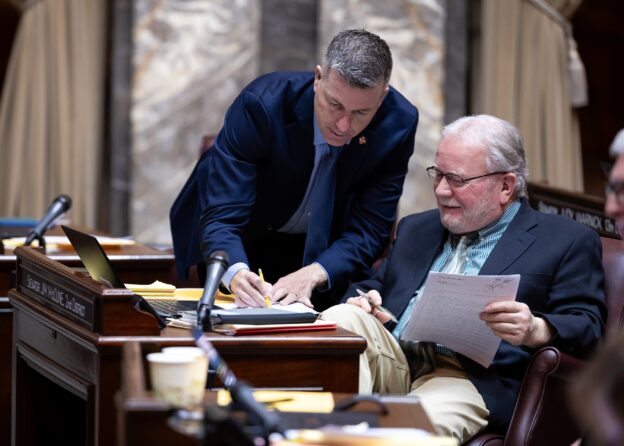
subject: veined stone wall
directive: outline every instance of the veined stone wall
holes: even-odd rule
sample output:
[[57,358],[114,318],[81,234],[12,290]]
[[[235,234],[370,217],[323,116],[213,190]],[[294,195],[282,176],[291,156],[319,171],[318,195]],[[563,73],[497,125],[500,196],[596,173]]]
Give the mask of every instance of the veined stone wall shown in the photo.
[[257,76],[259,63],[260,1],[254,0],[135,0],[134,33],[132,129],[132,160],[133,164],[131,221],[132,233],[138,240],[168,244],[171,240],[168,213],[175,198],[183,186],[198,158],[202,135],[217,133],[222,124],[225,111],[242,88]]
[[[183,186],[197,160],[202,136],[206,134],[216,134],[221,127],[224,113],[243,86],[260,74],[260,54],[282,60],[286,52],[260,46],[262,0],[135,0],[133,100],[132,111],[132,159],[133,165],[131,222],[133,235],[140,241],[168,244],[170,240],[168,213],[173,201]],[[362,27],[378,34],[388,42],[393,53],[394,67],[391,84],[419,108],[420,114],[415,153],[411,160],[400,209],[400,216],[434,207],[432,187],[423,169],[432,163],[443,116],[443,70],[444,0],[318,0],[318,62],[322,57],[322,51],[335,33],[349,27]],[[281,62],[271,63],[262,64],[279,70]],[[289,63],[288,69],[309,69],[308,65],[298,68]],[[264,20],[265,25],[275,26],[275,20]],[[295,46],[296,38],[282,43]],[[299,4],[309,7],[308,1],[298,0]],[[310,17],[311,24],[316,22],[316,17]],[[272,13],[268,6],[263,12]]]

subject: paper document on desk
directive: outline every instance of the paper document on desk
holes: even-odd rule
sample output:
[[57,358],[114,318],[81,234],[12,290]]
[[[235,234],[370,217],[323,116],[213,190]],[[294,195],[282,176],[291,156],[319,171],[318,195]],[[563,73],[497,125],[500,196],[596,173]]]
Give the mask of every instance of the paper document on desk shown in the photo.
[[402,335],[402,339],[436,342],[472,359],[486,368],[490,366],[501,341],[479,317],[485,305],[492,301],[515,300],[520,278],[520,275],[489,276],[469,276],[431,272],[428,277],[421,296]]
[[[112,249],[118,249],[124,246],[134,245],[136,244],[135,240],[97,235],[96,238],[102,247]],[[44,238],[47,249],[72,249],[72,246],[69,240],[66,236],[46,236]],[[3,242],[6,248],[11,248],[13,249],[24,244],[26,237],[13,237],[15,238],[4,239]],[[38,246],[38,241],[34,240],[33,246]]]
[[[277,309],[293,312],[304,313],[308,313],[310,312],[318,314],[318,312],[312,308],[311,308],[300,302],[295,302],[287,305],[273,304],[272,308]],[[219,308],[229,310],[239,308],[235,303],[219,303]]]

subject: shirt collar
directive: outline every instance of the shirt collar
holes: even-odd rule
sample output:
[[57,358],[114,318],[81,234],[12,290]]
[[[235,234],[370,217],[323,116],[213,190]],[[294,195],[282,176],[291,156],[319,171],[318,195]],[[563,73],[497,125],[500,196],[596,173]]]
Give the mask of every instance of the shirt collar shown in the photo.
[[316,114],[314,111],[313,116],[314,140],[313,142],[315,146],[320,146],[318,145],[326,144],[326,142],[319,128],[316,116]]
[[505,229],[517,213],[520,207],[520,200],[516,200],[508,206],[504,211],[501,217],[478,231],[480,240],[495,233],[504,231]]

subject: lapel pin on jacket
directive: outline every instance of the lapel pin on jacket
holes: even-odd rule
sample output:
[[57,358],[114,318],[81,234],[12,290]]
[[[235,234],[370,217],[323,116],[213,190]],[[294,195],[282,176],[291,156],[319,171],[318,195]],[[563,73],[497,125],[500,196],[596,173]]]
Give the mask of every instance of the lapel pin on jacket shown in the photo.
[[360,136],[358,141],[360,145],[366,144],[367,141],[366,140],[365,136]]

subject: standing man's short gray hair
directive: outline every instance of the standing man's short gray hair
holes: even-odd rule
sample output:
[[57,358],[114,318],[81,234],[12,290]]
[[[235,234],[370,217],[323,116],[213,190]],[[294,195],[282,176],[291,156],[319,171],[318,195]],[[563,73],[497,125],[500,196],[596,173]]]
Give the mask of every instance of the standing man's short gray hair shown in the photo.
[[352,86],[363,88],[371,88],[383,82],[386,86],[389,82],[392,69],[392,55],[387,43],[377,35],[362,29],[350,29],[338,33],[332,40],[328,46],[323,60],[323,76],[326,77],[330,68],[335,71]]
[[528,174],[522,137],[518,129],[508,122],[490,115],[477,115],[460,118],[444,127],[442,131],[442,138],[449,136],[456,137],[468,145],[476,147],[485,147],[488,154],[486,165],[490,172],[502,171],[515,173],[516,181],[514,192],[516,198],[527,197],[527,178]]

